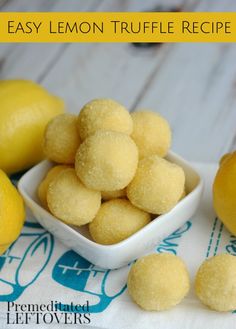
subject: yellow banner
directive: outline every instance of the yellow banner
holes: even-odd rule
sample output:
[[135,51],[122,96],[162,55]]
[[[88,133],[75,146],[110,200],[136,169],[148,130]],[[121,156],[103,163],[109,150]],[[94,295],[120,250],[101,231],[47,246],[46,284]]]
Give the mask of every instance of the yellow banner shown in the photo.
[[147,12],[145,13],[135,12],[49,12],[25,13],[7,12],[0,14],[0,42],[97,42],[203,42],[236,42],[236,12],[187,12],[169,13]]

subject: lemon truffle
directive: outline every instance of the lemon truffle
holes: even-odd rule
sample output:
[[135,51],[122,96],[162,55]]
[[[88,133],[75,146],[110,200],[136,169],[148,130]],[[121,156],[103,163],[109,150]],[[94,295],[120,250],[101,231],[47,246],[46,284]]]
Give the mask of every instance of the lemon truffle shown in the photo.
[[43,143],[44,152],[47,158],[57,163],[68,164],[73,164],[74,162],[75,154],[80,144],[80,139],[79,134],[77,128],[77,118],[75,115],[66,113],[68,114],[63,114],[56,117],[50,121],[46,128],[44,136],[44,145]]
[[134,302],[138,304],[142,308],[149,311],[160,311],[172,308],[179,303],[188,293],[190,285],[189,274],[183,261],[178,257],[172,254],[166,253],[160,254],[152,254],[141,258],[132,266],[128,276],[128,280],[127,284],[129,293]]
[[53,167],[48,171],[48,172],[45,177],[41,182],[38,187],[38,196],[41,203],[44,208],[48,208],[47,203],[47,193],[48,187],[52,180],[60,173],[64,170],[69,168],[69,166],[63,165],[58,165]]
[[207,305],[210,308],[217,311],[232,311],[236,309],[236,257],[232,255],[226,254],[221,254],[210,258],[204,261],[200,267],[196,275],[195,284],[195,290],[196,294],[203,304]]
[[184,199],[187,195],[187,192],[185,188],[184,188],[183,192],[180,198],[180,200]]
[[103,191],[101,192],[102,198],[105,201],[112,200],[110,199],[122,198],[126,197],[126,188],[123,189],[114,191],[105,191],[107,192]]
[[156,113],[149,111],[141,111],[139,112],[135,112],[131,114],[133,121],[133,131],[131,136],[135,142],[138,147],[139,151],[139,157],[142,158],[152,155],[156,154],[162,157],[166,155],[170,147],[171,143],[171,130],[169,125],[167,121],[163,117]]
[[135,176],[127,188],[127,195],[132,204],[139,208],[144,210],[153,214],[164,214],[173,208],[180,199],[184,191],[185,177],[184,171],[181,167],[162,158],[157,155],[141,159],[140,161]]
[[77,176],[74,169],[70,168],[61,172],[49,185],[47,195],[47,200],[48,206],[53,215],[54,215],[63,221],[69,224],[77,225],[78,226],[86,224],[92,221],[99,209],[101,204],[101,193],[97,191],[91,190],[85,187],[81,182]]
[[106,245],[113,244],[117,243],[127,238],[134,233],[150,222],[151,219],[149,214],[133,206],[128,200],[122,199],[113,199],[102,204],[101,207],[93,221],[89,225],[89,230],[91,235],[95,242]]
[[77,151],[75,159],[75,167],[77,175],[88,188],[100,191],[113,191],[122,189],[126,187],[132,179],[134,177],[138,162],[138,151],[136,146],[132,139],[127,135],[122,133],[111,131],[99,131],[85,139]]
[[130,135],[133,129],[133,124],[132,119],[129,113],[124,106],[115,101],[111,99],[95,99],[86,104],[82,109],[78,117],[78,126],[81,139],[83,140],[94,133],[99,130],[108,130],[121,132]]

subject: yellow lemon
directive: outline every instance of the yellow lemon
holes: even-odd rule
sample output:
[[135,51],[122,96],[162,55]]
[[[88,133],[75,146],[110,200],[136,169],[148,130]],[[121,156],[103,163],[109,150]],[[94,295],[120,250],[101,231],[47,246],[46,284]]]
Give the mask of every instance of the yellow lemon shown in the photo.
[[50,119],[63,112],[64,112],[64,103],[61,99],[50,94],[41,86],[31,81],[25,80],[4,80],[0,82],[0,168],[9,174],[26,169],[40,161],[44,158],[42,146],[43,136],[45,128]]
[[0,169],[0,255],[5,252],[5,250],[9,247],[12,242],[16,240],[19,235],[22,228],[25,216],[24,204],[21,196],[18,192],[5,173]]
[[220,166],[215,178],[213,186],[213,201],[214,207],[218,217],[219,217],[226,227],[232,234],[236,235],[236,152],[231,153],[226,155],[222,158],[220,162]]

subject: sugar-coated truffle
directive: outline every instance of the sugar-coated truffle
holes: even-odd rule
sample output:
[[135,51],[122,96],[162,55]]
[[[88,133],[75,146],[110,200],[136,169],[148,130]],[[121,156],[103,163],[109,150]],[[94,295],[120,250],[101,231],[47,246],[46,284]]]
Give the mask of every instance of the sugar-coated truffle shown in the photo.
[[187,192],[185,188],[184,188],[183,192],[180,198],[180,200],[184,199],[187,195]]
[[69,166],[63,165],[58,165],[53,167],[47,172],[47,173],[45,177],[41,182],[38,187],[38,196],[41,203],[44,208],[48,208],[47,203],[47,193],[48,187],[51,181],[60,173],[64,170],[69,168]]
[[83,140],[94,133],[99,130],[108,130],[121,132],[130,135],[133,129],[133,122],[131,117],[129,113],[124,106],[115,101],[111,99],[95,99],[86,104],[82,109],[78,117],[78,127],[81,139]]
[[141,258],[132,266],[128,276],[128,282],[127,284],[129,293],[134,302],[144,309],[150,311],[160,311],[168,309],[178,304],[187,295],[190,286],[189,275],[184,262],[178,257],[169,253],[164,253],[160,254],[152,254]]
[[93,221],[89,225],[89,230],[91,235],[95,242],[106,245],[113,244],[117,243],[127,238],[139,230],[144,226],[149,223],[151,219],[149,214],[133,206],[128,200],[122,199],[114,199],[103,203],[96,216]]
[[157,155],[141,159],[140,161],[135,176],[127,188],[127,196],[131,203],[137,207],[153,214],[164,214],[174,207],[180,199],[184,191],[185,177],[184,171],[181,167],[162,158]]
[[210,258],[204,261],[200,267],[196,275],[195,282],[195,290],[196,294],[203,304],[207,305],[210,308],[217,311],[232,311],[236,309],[236,257],[232,255],[228,254],[221,254]]
[[57,163],[68,164],[73,164],[74,162],[75,154],[80,144],[80,139],[79,134],[77,128],[77,117],[72,114],[67,113],[58,116],[51,120],[48,124],[45,130],[44,139],[44,145],[43,143],[44,152],[47,158]]
[[77,225],[78,226],[86,224],[92,221],[99,209],[101,204],[101,193],[97,191],[91,190],[85,187],[79,179],[76,174],[74,169],[70,168],[63,171],[49,184],[47,195],[47,200],[48,206],[53,215],[54,215],[63,221],[69,224]]
[[126,188],[124,188],[124,189],[112,191],[105,191],[107,192],[103,191],[101,192],[102,198],[105,201],[112,200],[110,199],[122,198],[126,197]]
[[131,136],[135,142],[138,147],[139,151],[139,157],[142,158],[152,155],[156,154],[162,157],[166,155],[170,147],[171,143],[171,130],[169,125],[167,121],[163,117],[156,113],[149,111],[139,111],[131,114],[133,121],[133,131]]
[[78,176],[84,184],[89,188],[100,191],[113,191],[125,188],[133,178],[137,167],[138,159],[138,150],[133,140],[127,135],[119,132],[109,131],[99,131],[85,139],[77,151],[75,159],[75,169]]

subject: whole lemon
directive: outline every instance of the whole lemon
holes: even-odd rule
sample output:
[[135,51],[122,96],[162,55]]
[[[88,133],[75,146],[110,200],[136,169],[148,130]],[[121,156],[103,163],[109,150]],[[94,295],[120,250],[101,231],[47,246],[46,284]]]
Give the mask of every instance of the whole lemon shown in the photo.
[[1,80],[0,85],[0,168],[9,174],[26,169],[31,166],[42,160],[44,156],[42,145],[44,130],[49,120],[64,111],[64,103],[61,99],[50,94],[41,86],[31,81],[25,80]]
[[232,234],[236,235],[236,152],[224,156],[220,162],[220,166],[215,178],[213,186],[213,201],[214,207],[218,217],[219,217],[226,227]]
[[0,255],[5,252],[5,250],[9,247],[12,242],[16,240],[19,235],[22,228],[25,216],[24,204],[21,196],[18,192],[5,173],[0,169]]

